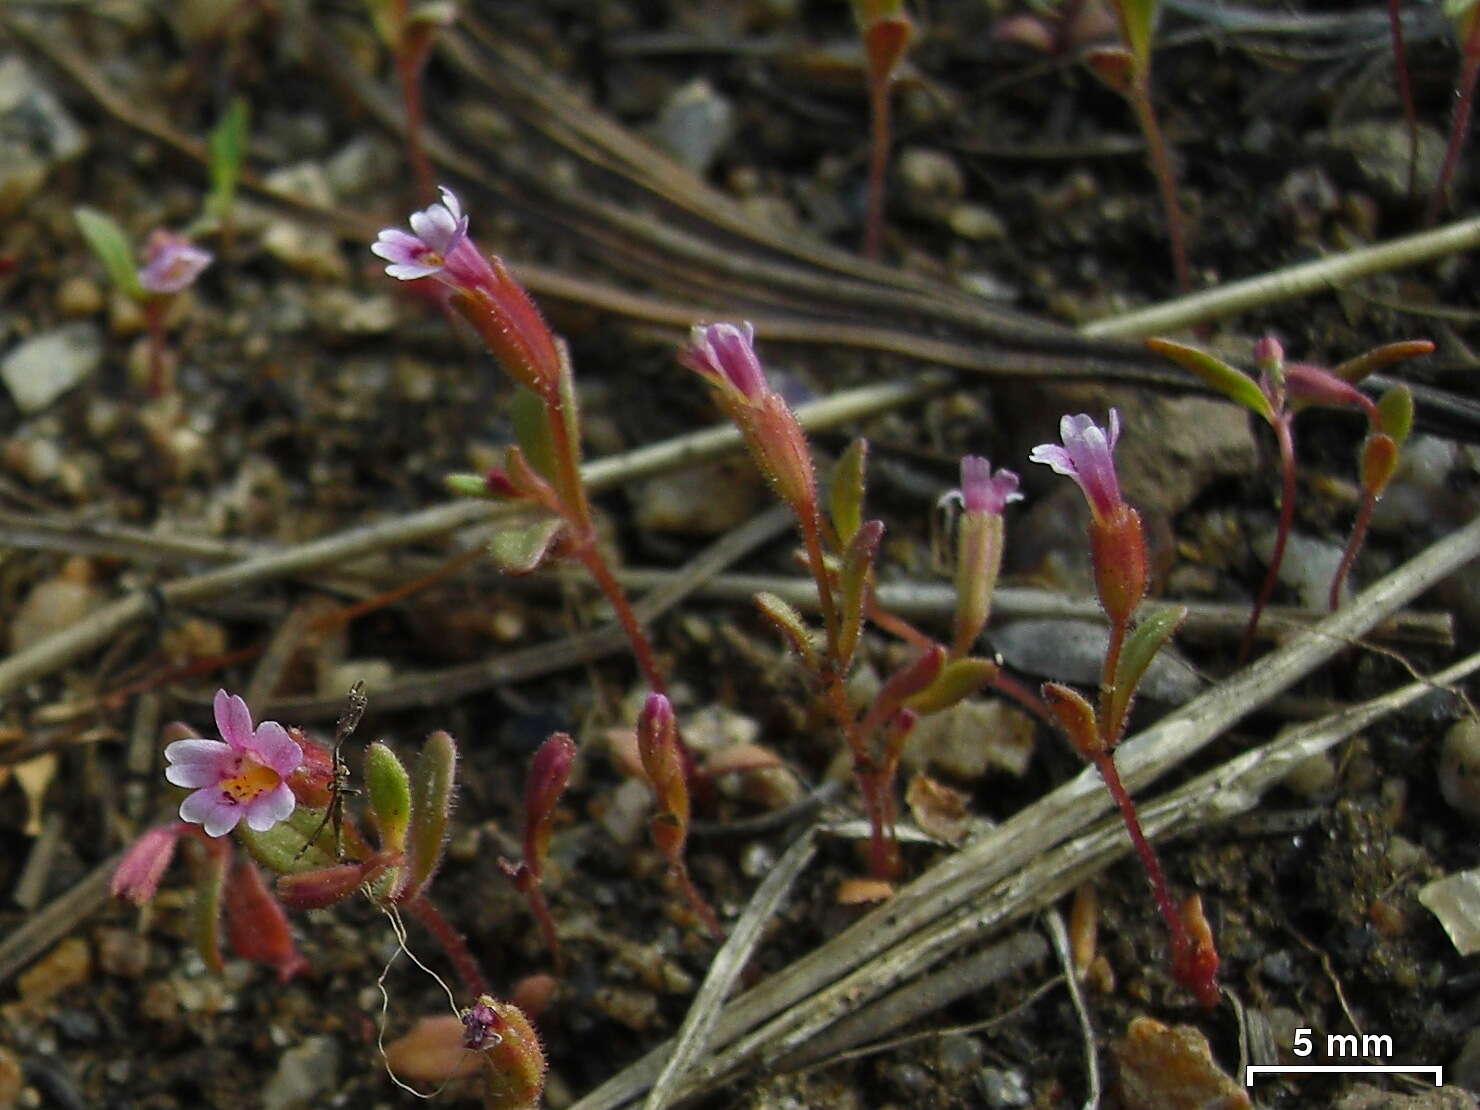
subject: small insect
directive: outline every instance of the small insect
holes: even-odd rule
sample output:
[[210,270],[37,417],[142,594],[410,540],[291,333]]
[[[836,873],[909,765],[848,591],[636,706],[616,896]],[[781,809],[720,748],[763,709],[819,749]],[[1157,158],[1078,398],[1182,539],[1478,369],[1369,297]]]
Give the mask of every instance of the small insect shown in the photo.
[[303,856],[327,827],[332,824],[336,860],[343,860],[342,839],[343,801],[346,794],[358,793],[347,786],[350,772],[342,756],[342,744],[357,728],[365,712],[368,700],[365,694],[363,681],[357,681],[348,693],[345,707],[336,723],[332,760],[332,777],[330,785],[330,799],[323,818],[314,832],[295,856],[295,860]]

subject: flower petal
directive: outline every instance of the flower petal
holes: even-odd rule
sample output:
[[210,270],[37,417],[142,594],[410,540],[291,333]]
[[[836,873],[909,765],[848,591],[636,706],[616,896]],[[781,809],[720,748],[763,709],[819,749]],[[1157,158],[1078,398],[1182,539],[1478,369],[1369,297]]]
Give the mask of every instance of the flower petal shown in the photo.
[[238,696],[228,694],[222,688],[215,696],[213,705],[215,721],[223,739],[235,749],[245,749],[250,745],[253,735],[253,727],[250,712],[245,702]]
[[414,280],[435,275],[442,271],[442,266],[430,266],[417,263],[400,263],[386,266],[385,271],[387,275],[398,280]]
[[1067,449],[1055,444],[1042,444],[1034,447],[1029,454],[1030,461],[1050,466],[1058,474],[1072,478],[1078,477],[1074,462]]
[[179,813],[182,820],[201,825],[205,833],[213,838],[224,836],[235,828],[242,815],[242,807],[225,800],[218,789],[211,787],[194,791],[180,804]]
[[303,749],[292,738],[282,725],[274,721],[264,721],[257,727],[251,747],[259,761],[271,768],[284,778],[290,775],[304,763]]
[[[165,754],[172,762],[165,770],[165,778],[172,784],[190,789],[212,786],[236,773],[241,756],[227,745],[217,741],[185,740],[171,744]],[[183,745],[187,746],[183,752],[170,749],[178,749]]]
[[371,252],[385,260],[394,263],[411,263],[426,253],[427,247],[420,239],[398,228],[385,228],[380,231],[377,241],[370,246]]
[[297,803],[290,788],[285,784],[280,784],[272,790],[263,792],[253,799],[244,807],[246,822],[249,828],[261,832],[269,829],[292,814]]

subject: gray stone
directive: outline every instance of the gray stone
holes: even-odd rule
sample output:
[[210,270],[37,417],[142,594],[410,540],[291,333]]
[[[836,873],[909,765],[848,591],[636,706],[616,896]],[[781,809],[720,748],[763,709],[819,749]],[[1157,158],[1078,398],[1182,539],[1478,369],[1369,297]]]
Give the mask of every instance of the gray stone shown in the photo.
[[261,1105],[265,1110],[305,1110],[309,1107],[323,1105],[326,1093],[338,1088],[340,1052],[336,1041],[331,1036],[322,1035],[308,1038],[284,1051],[276,1071],[263,1089]]
[[51,92],[41,84],[34,71],[16,56],[0,57],[0,218],[12,215],[39,190],[56,167],[79,156],[87,145],[84,133]]
[[79,322],[63,326],[30,338],[8,352],[0,366],[0,377],[20,410],[27,415],[40,411],[95,372],[103,357],[102,339],[98,328],[93,324]]
[[946,152],[924,147],[908,147],[900,153],[895,175],[899,188],[899,201],[904,210],[920,219],[947,224],[952,212],[965,196],[966,181],[964,172],[956,161]]
[[[1343,544],[1294,533],[1288,538],[1278,574],[1279,584],[1295,593],[1302,607],[1323,611],[1328,607],[1329,589],[1343,554]],[[1273,551],[1275,527],[1262,530],[1251,529],[1255,534],[1251,545],[1266,566]],[[1341,598],[1343,603],[1350,598],[1352,583],[1349,575],[1342,587]]]
[[[1085,621],[1058,619],[1036,619],[1012,622],[992,632],[993,645],[1011,667],[1036,676],[1082,686],[1097,686],[1109,638],[1107,626]],[[1202,682],[1192,666],[1169,644],[1154,657],[1139,688],[1141,694],[1154,700],[1173,705],[1184,704],[1201,691]]]
[[1031,1105],[1032,1097],[1026,1080],[1020,1071],[990,1067],[977,1072],[976,1083],[978,1091],[986,1105],[993,1110],[1003,1110]]
[[[1402,203],[1408,198],[1409,153],[1410,147],[1407,126],[1401,119],[1373,119],[1343,125],[1332,129],[1312,145],[1318,148],[1323,146],[1336,155],[1363,188],[1385,202]],[[1417,165],[1417,181],[1419,189],[1426,192],[1437,178],[1442,164],[1446,142],[1445,136],[1431,126],[1420,124],[1418,130]]]
[[663,106],[653,127],[653,138],[693,172],[703,176],[733,136],[735,111],[730,101],[716,91],[707,80],[700,78],[685,84],[673,93]]
[[1333,1104],[1333,1110],[1475,1110],[1476,1102],[1473,1096],[1447,1082],[1444,1087],[1415,1094],[1404,1094],[1365,1084],[1350,1089]]

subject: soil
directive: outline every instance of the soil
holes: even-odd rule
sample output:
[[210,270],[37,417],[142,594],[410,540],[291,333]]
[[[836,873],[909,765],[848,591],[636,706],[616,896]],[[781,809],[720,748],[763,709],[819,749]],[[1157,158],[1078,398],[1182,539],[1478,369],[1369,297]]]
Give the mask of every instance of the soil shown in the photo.
[[[435,728],[460,740],[459,795],[435,896],[501,995],[551,964],[525,907],[493,862],[519,854],[524,769],[551,730],[571,731],[583,752],[558,814],[548,892],[571,965],[538,1023],[551,1067],[546,1104],[567,1106],[677,1031],[714,950],[646,838],[646,798],[607,754],[644,693],[629,657],[608,653],[518,680],[448,678],[498,654],[589,634],[607,610],[572,578],[507,579],[473,556],[489,535],[477,527],[199,600],[167,604],[2,695],[0,778],[0,945],[59,914],[40,948],[0,966],[0,1106],[211,1108],[413,1105],[389,1080],[377,1042],[381,974],[397,951],[389,919],[363,901],[293,916],[309,971],[288,981],[236,957],[213,975],[193,947],[188,869],[177,863],[147,911],[100,894],[109,859],[175,805],[159,773],[163,721],[208,731],[214,690],[257,691],[256,712],[326,737],[348,684],[365,680],[371,709],[348,749],[354,777],[365,741],[383,737],[409,758]],[[102,352],[58,397],[32,411],[0,393],[0,606],[14,651],[102,607],[232,559],[442,505],[445,474],[487,468],[510,437],[509,384],[459,321],[386,279],[367,243],[418,206],[393,119],[394,75],[358,4],[13,3],[0,21],[0,53],[20,58],[83,131],[87,152],[58,162],[0,225],[0,347],[81,325]],[[795,402],[940,369],[925,341],[989,344],[946,310],[964,295],[1014,327],[1007,341],[1131,405],[1176,377],[1136,350],[1071,342],[1069,327],[1175,295],[1157,194],[1129,108],[1077,64],[993,36],[1014,5],[936,2],[914,13],[920,34],[896,93],[896,146],[882,265],[935,300],[896,320],[858,290],[892,288],[879,271],[831,272],[810,292],[723,264],[759,259],[816,275],[787,246],[853,252],[862,238],[867,125],[860,54],[842,3],[469,2],[426,67],[429,149],[484,247],[512,258],[570,347],[585,410],[587,456],[611,456],[716,422],[717,411],[672,356],[688,312],[899,329],[899,343],[762,343],[772,374]],[[1160,846],[1174,892],[1201,894],[1223,959],[1221,979],[1290,1062],[1297,1029],[1390,1036],[1389,1062],[1445,1066],[1449,1083],[1480,1083],[1480,1066],[1461,1060],[1477,1019],[1475,970],[1416,897],[1424,882],[1477,864],[1474,829],[1436,790],[1440,743],[1467,705],[1443,692],[1366,730],[1217,834]],[[1264,29],[1229,28],[1192,3],[1165,15],[1156,56],[1155,101],[1179,155],[1194,285],[1201,289],[1421,228],[1425,196],[1406,193],[1407,145],[1386,35],[1284,25],[1349,12],[1345,4],[1262,6]],[[712,1107],[1082,1107],[1088,1095],[1080,1022],[1051,955],[904,1025],[874,1030],[877,1046],[792,1073],[751,1073],[703,1097]],[[869,508],[888,524],[883,581],[935,579],[931,518],[967,449],[1025,471],[1024,438],[1084,401],[1005,355],[991,373],[964,374],[927,403],[815,437],[824,460],[860,433],[874,442]],[[837,740],[777,639],[746,604],[688,600],[652,625],[681,716],[710,714],[724,740],[755,740],[790,768],[802,792],[839,774]],[[1385,341],[1429,335],[1442,349],[1414,372],[1463,394],[1476,282],[1464,255],[1242,314],[1207,339],[1234,353],[1273,330],[1293,356],[1329,365]],[[134,239],[193,222],[207,194],[199,143],[235,95],[251,104],[250,150],[232,235],[203,234],[218,259],[169,312],[175,392],[150,398],[143,324],[76,234],[76,207],[105,211]],[[1166,935],[1131,858],[1098,874],[1100,975],[1085,995],[1111,1106],[1231,1105],[1164,1090],[1159,1101],[1124,1101],[1112,1049],[1137,1016],[1201,1029],[1222,1069],[1237,1073],[1240,1019],[1231,1003],[1206,1012],[1169,977]],[[1264,429],[1173,501],[1140,487],[1169,596],[1248,602],[1279,490]],[[766,503],[747,462],[603,491],[598,505],[612,557],[632,566],[677,568]],[[1176,781],[1275,735],[1291,718],[1362,700],[1467,653],[1475,614],[1459,605],[1458,644],[1352,654],[1211,746]],[[774,785],[700,799],[689,865],[698,888],[732,922],[800,826],[722,833],[792,799]],[[838,896],[866,867],[853,842],[827,837],[747,967],[742,987],[791,964],[864,913]],[[1355,420],[1304,417],[1299,530],[1340,548],[1354,508]],[[1035,474],[1010,581],[1085,592],[1080,508]],[[964,796],[967,822],[1004,819],[1080,770],[1063,741],[1041,729],[1024,771],[932,772]],[[1419,181],[1432,181],[1458,59],[1446,26],[1424,8],[1408,37],[1424,142]],[[717,225],[673,162],[627,169],[579,135],[673,136],[675,104],[694,109],[684,136],[742,225]],[[450,1005],[437,984],[403,957],[389,964],[389,1038]],[[1255,1094],[1262,1107],[1341,1106],[1358,1082],[1348,1075],[1264,1081]],[[1368,583],[1434,538],[1420,524],[1376,534],[1356,573]],[[1473,463],[1459,452],[1422,515],[1443,522],[1472,507]],[[1236,634],[1185,645],[1193,666],[1213,681],[1235,668]],[[792,575],[794,543],[780,531],[732,570]],[[409,945],[469,1003],[429,936],[411,924]],[[863,652],[874,675],[902,657],[886,636],[870,632]],[[952,852],[939,843],[907,846],[907,880]],[[655,228],[710,245],[714,258],[662,248]],[[265,682],[261,655],[291,627],[277,680]],[[1396,1107],[1424,1083],[1377,1078]],[[1447,211],[1469,212],[1476,192],[1461,174]],[[1140,447],[1155,459],[1202,429]],[[826,817],[857,813],[847,791]]]

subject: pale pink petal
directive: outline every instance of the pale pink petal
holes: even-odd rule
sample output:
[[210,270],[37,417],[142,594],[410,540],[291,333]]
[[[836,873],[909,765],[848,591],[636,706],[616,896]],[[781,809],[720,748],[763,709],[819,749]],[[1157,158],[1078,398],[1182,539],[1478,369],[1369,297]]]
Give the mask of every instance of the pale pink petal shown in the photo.
[[192,792],[180,805],[179,814],[182,820],[201,825],[208,836],[221,837],[235,828],[242,815],[242,807],[223,797],[222,792],[212,786]]
[[380,230],[377,241],[370,246],[371,252],[387,261],[395,263],[411,263],[424,255],[428,248],[422,240],[398,228],[387,228]]
[[292,739],[285,728],[276,721],[264,721],[257,728],[250,748],[261,763],[271,768],[284,778],[290,775],[302,765],[304,757],[301,747]]
[[276,788],[259,794],[245,805],[245,817],[248,827],[257,831],[266,831],[292,814],[296,804],[296,800],[290,788],[284,783],[280,783]]
[[250,711],[243,700],[238,696],[228,694],[223,690],[217,690],[213,704],[215,721],[223,739],[235,749],[245,749],[249,747],[253,736],[253,728]]
[[175,742],[166,748],[165,755],[170,764],[165,771],[166,779],[174,785],[190,788],[212,785],[236,773],[240,762],[240,755],[228,745],[218,741],[189,739]]

